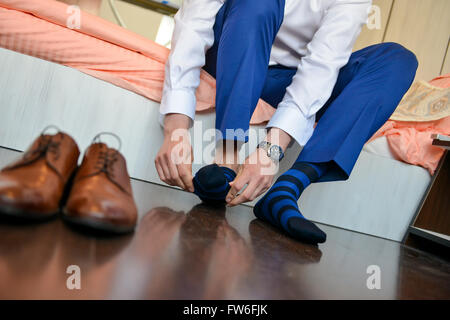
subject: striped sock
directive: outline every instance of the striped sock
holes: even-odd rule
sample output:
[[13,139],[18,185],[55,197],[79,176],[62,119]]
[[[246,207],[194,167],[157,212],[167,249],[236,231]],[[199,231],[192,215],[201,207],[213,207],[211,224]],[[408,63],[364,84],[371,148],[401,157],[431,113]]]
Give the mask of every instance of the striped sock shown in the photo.
[[225,198],[231,188],[229,184],[231,182],[235,179],[236,173],[232,169],[225,167],[221,167],[216,164],[212,164],[204,167],[199,170],[194,177],[193,181],[194,187],[194,192],[203,202],[216,205],[221,204],[225,204]]
[[317,181],[325,172],[327,167],[323,164],[317,164],[297,162],[290,169],[280,176],[271,188],[257,204],[254,208],[254,212],[256,216],[287,232],[291,236],[301,241],[314,244],[326,242],[326,234],[313,223],[305,218],[299,210],[297,202],[304,189],[313,182]]

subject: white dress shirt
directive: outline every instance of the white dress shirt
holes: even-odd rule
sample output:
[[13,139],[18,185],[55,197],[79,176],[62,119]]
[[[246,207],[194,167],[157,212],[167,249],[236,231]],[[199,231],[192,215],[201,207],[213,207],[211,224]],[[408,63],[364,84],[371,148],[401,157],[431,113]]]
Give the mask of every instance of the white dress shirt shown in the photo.
[[[273,44],[270,59],[270,65],[278,64],[289,67],[298,67],[297,72],[294,77],[275,113],[268,124],[268,127],[277,127],[286,132],[301,145],[305,145],[313,133],[316,114],[329,98],[336,82],[340,68],[347,64],[355,41],[367,18],[372,0],[286,0],[284,18],[283,22]],[[175,16],[175,27],[172,39],[172,49],[166,65],[164,87],[160,110],[162,120],[167,113],[182,113],[194,119],[196,102],[195,93],[200,81],[200,71],[205,63],[205,53],[214,43],[213,27],[217,13],[226,0],[184,0],[181,8]]]

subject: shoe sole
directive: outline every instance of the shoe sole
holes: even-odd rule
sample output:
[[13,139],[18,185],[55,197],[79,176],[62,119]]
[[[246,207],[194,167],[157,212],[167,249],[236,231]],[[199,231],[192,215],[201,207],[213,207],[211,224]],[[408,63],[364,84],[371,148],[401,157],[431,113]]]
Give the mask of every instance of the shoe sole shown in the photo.
[[59,214],[59,210],[55,212],[51,213],[46,213],[46,214],[34,212],[16,208],[10,206],[0,205],[0,216],[1,216],[15,222],[36,222],[34,223],[45,222],[53,219]]
[[97,220],[99,219],[73,217],[68,214],[66,209],[62,209],[62,219],[67,223],[79,231],[90,233],[93,233],[109,235],[117,235],[133,233],[135,229],[135,226],[129,227],[117,226],[112,224],[108,222]]

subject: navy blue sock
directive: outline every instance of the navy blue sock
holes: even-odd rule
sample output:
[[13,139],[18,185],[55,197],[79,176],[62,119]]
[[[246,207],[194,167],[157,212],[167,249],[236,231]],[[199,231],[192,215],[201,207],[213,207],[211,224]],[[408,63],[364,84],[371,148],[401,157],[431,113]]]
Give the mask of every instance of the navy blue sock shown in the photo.
[[194,193],[204,202],[210,204],[225,204],[225,198],[231,188],[229,184],[231,182],[235,179],[236,173],[232,169],[225,167],[221,167],[216,164],[212,164],[204,167],[199,170],[194,177],[193,181],[194,187]]
[[326,171],[328,165],[297,162],[291,168],[278,178],[272,187],[256,205],[253,210],[256,216],[287,232],[291,236],[301,241],[314,244],[326,242],[326,234],[313,223],[305,218],[301,213],[298,207],[297,202],[304,189],[313,182],[317,181]]

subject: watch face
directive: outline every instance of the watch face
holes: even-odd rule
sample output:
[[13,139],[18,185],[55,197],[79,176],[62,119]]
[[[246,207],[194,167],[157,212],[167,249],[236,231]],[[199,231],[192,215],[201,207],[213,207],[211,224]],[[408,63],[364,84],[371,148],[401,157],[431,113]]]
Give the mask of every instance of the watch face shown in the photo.
[[269,154],[270,158],[277,160],[279,160],[281,156],[281,151],[279,146],[275,146],[274,144],[269,150]]

